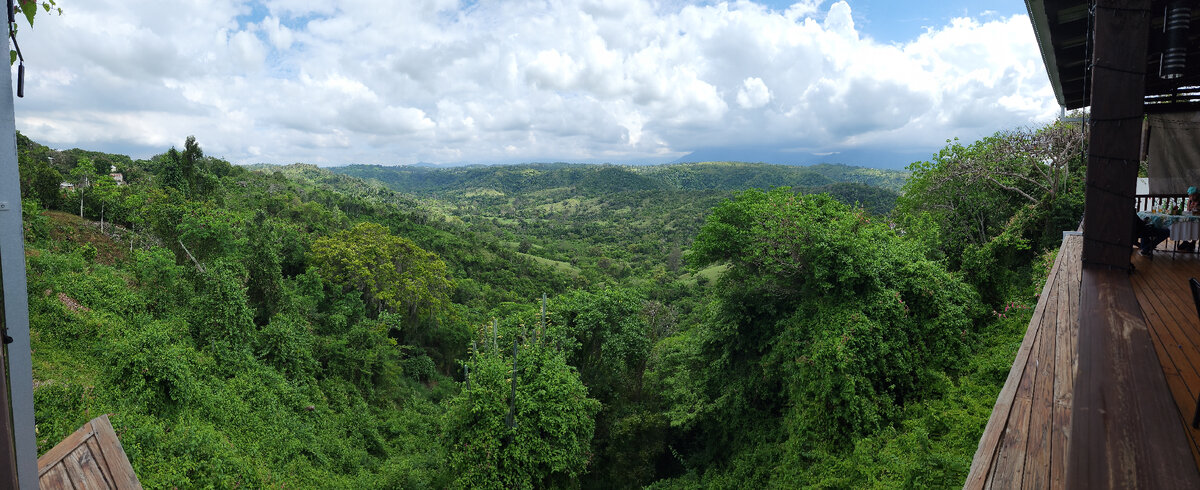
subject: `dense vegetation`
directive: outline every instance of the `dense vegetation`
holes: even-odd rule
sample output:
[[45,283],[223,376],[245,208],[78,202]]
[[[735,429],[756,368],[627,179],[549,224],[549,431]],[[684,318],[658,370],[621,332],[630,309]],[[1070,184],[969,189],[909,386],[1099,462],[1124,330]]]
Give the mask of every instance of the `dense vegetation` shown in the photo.
[[649,167],[538,165],[447,169],[352,167],[333,172],[306,165],[244,168],[205,155],[194,138],[146,161],[80,150],[54,151],[18,135],[28,267],[39,450],[47,450],[87,420],[108,412],[142,483],[149,488],[300,486],[353,488],[872,487],[959,486],[1014,354],[1061,228],[1073,228],[1081,210],[1077,129],[1056,126],[1000,134],[966,145],[955,142],[904,176],[842,166],[786,167],[728,163]]
[[806,167],[730,162],[648,166],[536,164],[491,167],[475,166],[438,169],[420,166],[392,167],[356,165],[330,169],[336,173],[371,179],[395,191],[423,198],[425,206],[461,221],[471,230],[498,238],[504,244],[585,279],[583,285],[614,279],[625,281],[675,275],[683,264],[682,254],[699,231],[709,210],[741,189],[789,186],[806,193],[828,193],[846,204],[862,206],[876,214],[885,214],[893,208],[907,173],[840,165],[821,165]]

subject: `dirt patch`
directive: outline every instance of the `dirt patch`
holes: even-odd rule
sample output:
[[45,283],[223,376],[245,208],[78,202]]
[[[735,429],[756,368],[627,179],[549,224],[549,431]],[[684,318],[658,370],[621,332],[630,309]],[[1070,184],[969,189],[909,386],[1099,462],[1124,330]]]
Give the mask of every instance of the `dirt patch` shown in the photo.
[[67,310],[77,313],[82,312],[90,312],[91,309],[80,304],[80,303],[63,292],[59,292],[57,296],[59,300]]

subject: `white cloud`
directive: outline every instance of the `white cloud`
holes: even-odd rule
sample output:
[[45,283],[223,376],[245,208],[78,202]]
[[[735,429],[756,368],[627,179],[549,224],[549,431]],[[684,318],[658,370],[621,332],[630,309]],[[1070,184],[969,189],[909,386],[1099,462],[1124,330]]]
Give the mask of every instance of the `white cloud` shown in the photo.
[[238,162],[382,163],[534,160],[637,161],[669,159],[701,146],[770,145],[829,153],[860,146],[934,148],[952,136],[971,138],[1006,128],[1045,120],[1057,113],[1027,17],[958,18],[904,43],[879,43],[859,33],[849,3],[803,0],[779,11],[748,1],[689,3],[642,0],[562,0],[550,3],[440,0],[389,1],[225,0],[180,3],[145,0],[98,0],[71,4],[62,17],[48,17],[19,34],[27,61],[27,96],[17,103],[18,128],[34,139],[58,147],[125,147],[142,158],[196,135],[208,152]]
[[742,108],[751,109],[762,107],[770,101],[770,91],[761,78],[755,77],[749,77],[744,80],[743,85],[739,90],[737,96],[737,102]]
[[286,25],[281,25],[278,18],[273,16],[268,16],[260,24],[261,29],[266,32],[268,38],[275,49],[281,51],[289,49],[294,41],[294,37],[292,31]]

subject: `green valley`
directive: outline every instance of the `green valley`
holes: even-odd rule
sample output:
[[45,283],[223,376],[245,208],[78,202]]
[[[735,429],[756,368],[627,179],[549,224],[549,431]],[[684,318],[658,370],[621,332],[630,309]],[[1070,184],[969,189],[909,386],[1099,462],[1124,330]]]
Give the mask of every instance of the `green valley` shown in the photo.
[[[1076,154],[1052,161],[1043,154],[997,152],[1016,137],[1075,146],[1078,128],[1057,124],[1034,130],[1004,132],[970,143],[956,141],[904,172],[835,165],[797,167],[729,162],[651,166],[540,164],[441,168],[368,166],[238,166],[206,154],[194,137],[147,160],[84,150],[53,150],[18,134],[34,367],[38,450],[43,453],[88,420],[107,412],[140,480],[148,488],[798,488],[957,487],[965,478],[976,444],[1017,349],[1062,229],[1081,215],[1083,166]],[[1057,179],[1051,189],[1028,182],[1048,171]],[[979,179],[981,166],[1012,180]]]

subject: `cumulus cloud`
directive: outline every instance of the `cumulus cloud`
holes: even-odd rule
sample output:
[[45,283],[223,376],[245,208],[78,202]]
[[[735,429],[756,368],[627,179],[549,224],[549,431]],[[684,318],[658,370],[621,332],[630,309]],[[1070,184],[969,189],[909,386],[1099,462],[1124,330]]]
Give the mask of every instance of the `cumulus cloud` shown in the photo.
[[742,108],[751,109],[762,107],[770,101],[770,91],[761,78],[755,77],[751,77],[745,79],[737,95],[737,102]]
[[142,158],[196,135],[208,153],[241,163],[262,162],[361,163],[565,161],[666,161],[699,147],[769,145],[828,153],[861,147],[934,148],[950,137],[974,138],[1004,128],[1047,120],[1057,111],[1026,16],[959,18],[905,42],[879,42],[859,32],[850,3],[803,0],[779,11],[747,0],[713,3],[595,0],[535,2],[428,0],[392,1],[224,0],[196,3],[141,0],[99,0],[71,4],[62,17],[48,17],[20,34],[28,66],[26,98],[17,102],[17,127],[34,139],[58,147],[124,148]]

